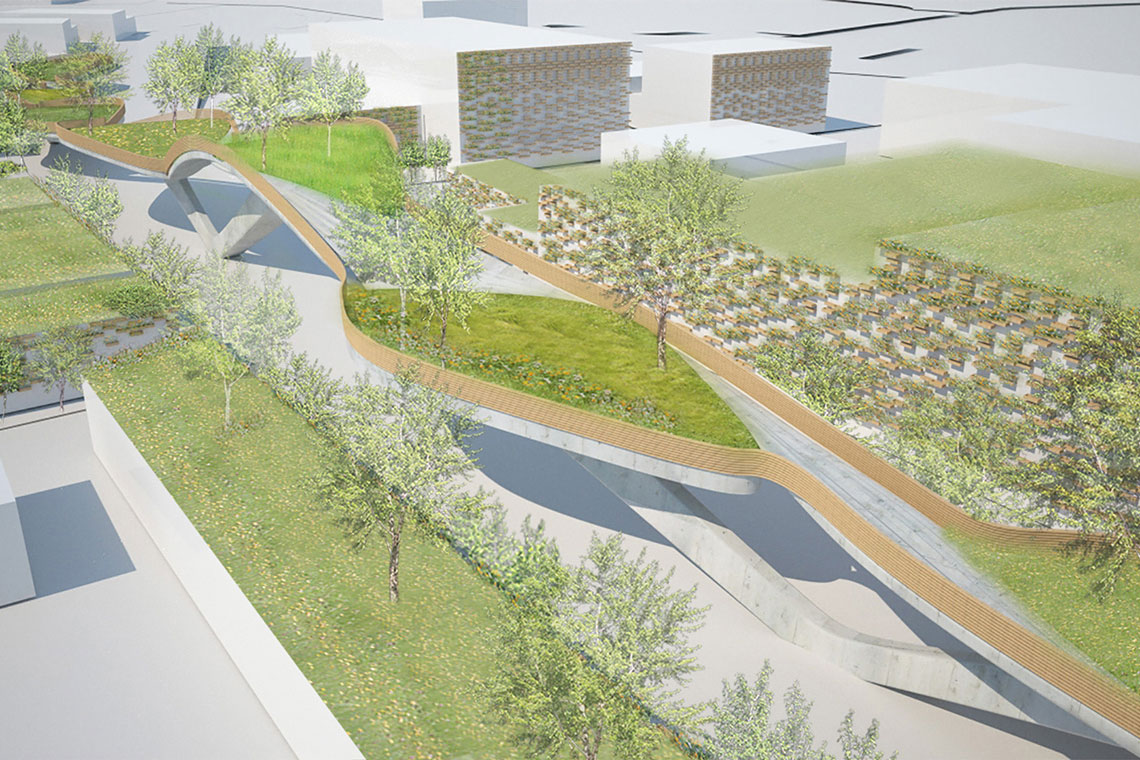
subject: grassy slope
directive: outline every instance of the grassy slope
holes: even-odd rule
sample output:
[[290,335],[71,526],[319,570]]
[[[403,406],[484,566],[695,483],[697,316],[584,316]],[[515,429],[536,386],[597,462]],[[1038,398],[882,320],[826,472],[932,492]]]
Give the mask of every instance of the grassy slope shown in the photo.
[[[1043,281],[1083,295],[1119,296],[1135,305],[1140,305],[1140,275],[1134,263],[1140,258],[1140,197],[1128,200],[1058,212],[1034,210],[933,229],[900,237],[906,244],[934,249],[948,258],[978,262],[998,272]],[[1018,251],[1020,255],[1010,256],[1009,251]]]
[[1140,618],[1140,572],[1134,562],[1125,572],[1115,592],[1101,602],[1090,593],[1091,580],[1085,559],[1080,555],[1057,550],[1044,550],[1003,546],[968,538],[958,533],[949,533],[950,537],[972,563],[1014,593],[1023,603],[1090,658],[1133,690],[1140,692],[1140,630],[1136,627]]
[[[0,291],[125,270],[108,247],[80,226],[64,211],[50,202],[46,195],[27,178],[0,179],[0,236],[4,241],[4,254],[0,259]],[[72,324],[118,316],[104,304],[109,293],[132,279],[96,282],[44,289],[29,293],[0,296],[0,334],[22,334],[35,332],[49,327]]]
[[[499,724],[486,716],[474,687],[490,668],[491,614],[503,599],[453,552],[412,533],[404,538],[401,557],[402,600],[396,606],[387,601],[385,552],[378,543],[354,554],[329,514],[316,509],[308,477],[314,473],[323,442],[302,419],[279,402],[263,384],[250,378],[240,382],[234,394],[236,419],[247,424],[242,433],[226,436],[221,433],[221,386],[188,372],[179,347],[169,345],[140,359],[97,371],[91,379],[101,396],[230,573],[367,757],[468,758],[479,760],[523,756],[508,744]],[[671,749],[663,749],[660,757],[680,757]]]
[[[1067,222],[1049,220],[1050,213],[1140,198],[1140,181],[987,151],[955,149],[932,154],[773,176],[742,182],[746,205],[740,216],[742,237],[761,246],[770,254],[806,256],[835,267],[849,280],[865,280],[879,239],[1038,209],[1039,219],[1057,227]],[[564,181],[571,188],[587,191],[605,172],[596,165],[537,171],[504,160],[461,167],[463,172],[531,201],[540,183]],[[985,260],[996,261],[1030,257],[1034,250],[1013,236],[1005,236]],[[537,210],[522,207],[492,212],[495,216],[534,230]],[[1108,217],[1095,228],[1096,235],[1111,235],[1112,223]],[[1042,265],[1043,270],[1064,265],[1054,262]],[[1056,258],[1062,261],[1070,257],[1062,250]],[[987,241],[981,236],[974,243],[980,247]],[[1098,238],[1088,247],[1103,247]]]
[[[84,119],[88,119],[88,109],[84,106],[36,106],[28,109],[28,118],[45,122],[59,122]],[[117,106],[96,106],[94,113],[94,118],[107,118],[117,110]]]
[[[220,141],[230,128],[228,122],[216,119],[211,129],[209,117],[200,119],[179,119],[177,135],[172,131],[170,119],[153,122],[133,122],[95,127],[92,134],[94,138],[111,145],[142,155],[162,158],[177,139],[191,135],[198,135],[214,141]],[[74,130],[82,134],[89,134],[85,126]]]
[[[382,131],[368,124],[333,124],[331,159],[326,157],[326,127],[322,124],[303,124],[290,127],[286,132],[271,134],[268,143],[266,173],[309,187],[335,198],[341,198],[344,191],[358,186],[374,174],[379,166],[390,163],[395,159]],[[260,168],[260,136],[255,133],[230,135],[226,142],[248,163],[255,168]]]
[[29,293],[13,295],[0,295],[0,334],[16,335],[32,333],[52,327],[70,325],[121,316],[105,304],[111,291],[140,280],[136,276],[131,278],[85,283],[63,287],[50,288]]
[[0,290],[20,287],[126,270],[109,247],[74,222],[64,210],[54,204],[27,178],[4,180],[0,196],[0,236],[4,241],[4,256],[0,258]]
[[[455,347],[535,357],[551,367],[564,367],[579,371],[593,383],[608,388],[627,399],[646,397],[677,417],[676,435],[739,447],[756,447],[754,440],[737,417],[676,352],[670,349],[667,373],[657,371],[655,338],[648,330],[600,308],[584,303],[538,297],[494,294],[486,307],[476,310],[468,320],[469,330],[449,329],[448,343]],[[364,291],[356,287],[345,290],[350,316],[372,304],[398,308],[398,293],[391,290]],[[534,387],[515,386],[517,390],[535,393]],[[438,336],[438,322],[428,328]],[[366,321],[361,328],[370,332]],[[372,330],[373,338],[381,335]]]
[[534,169],[510,160],[504,159],[465,165],[458,169],[465,174],[510,193],[526,201],[525,205],[503,208],[488,212],[488,216],[530,231],[537,231],[537,204],[539,189],[542,185],[549,184],[559,185],[587,193],[598,183],[608,178],[608,169],[596,164],[565,165],[543,169]]

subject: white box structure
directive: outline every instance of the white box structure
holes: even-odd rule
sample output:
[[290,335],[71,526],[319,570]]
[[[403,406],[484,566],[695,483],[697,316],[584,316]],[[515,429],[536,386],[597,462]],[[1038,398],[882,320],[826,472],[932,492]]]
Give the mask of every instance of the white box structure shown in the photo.
[[627,128],[630,43],[542,28],[533,28],[460,18],[313,24],[309,27],[313,52],[329,49],[360,66],[371,88],[365,107],[420,105],[426,134],[444,134],[452,141],[454,157],[461,163],[506,157],[534,166],[599,159],[601,132]]
[[704,151],[708,158],[723,171],[738,177],[749,178],[819,167],[841,165],[845,162],[846,146],[844,142],[790,130],[731,119],[602,133],[601,138],[601,163],[608,164],[622,159],[627,151],[637,151],[639,158],[648,159],[659,155],[666,139],[672,142],[687,138],[688,148],[695,152]]
[[94,34],[100,33],[109,40],[123,40],[137,33],[135,19],[127,15],[126,11],[120,9],[104,8],[39,7],[35,8],[14,8],[0,11],[3,16],[15,16],[25,18],[67,19],[75,27],[79,40],[90,40]]
[[1013,64],[945,72],[889,82],[886,86],[880,152],[888,156],[923,150],[940,143],[965,142],[1009,151],[1036,158],[1093,169],[1120,172],[1140,173],[1140,76],[1029,64]]
[[641,92],[631,96],[631,122],[638,128],[730,118],[807,132],[822,131],[825,125],[831,48],[827,45],[797,43],[780,38],[756,36],[751,38],[647,45],[643,51]]
[[47,16],[41,13],[36,16],[0,16],[0,40],[6,40],[9,36],[18,33],[24,36],[32,43],[40,43],[47,55],[61,55],[67,52],[68,47],[79,40],[77,30],[67,18]]

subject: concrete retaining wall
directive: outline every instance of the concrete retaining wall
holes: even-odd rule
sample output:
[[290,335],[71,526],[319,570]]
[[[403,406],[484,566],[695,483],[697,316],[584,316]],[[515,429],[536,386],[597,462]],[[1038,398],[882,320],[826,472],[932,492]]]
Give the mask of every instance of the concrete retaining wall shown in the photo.
[[357,760],[363,756],[214,554],[92,388],[84,382],[87,413],[94,451],[170,566],[296,756],[301,760]]

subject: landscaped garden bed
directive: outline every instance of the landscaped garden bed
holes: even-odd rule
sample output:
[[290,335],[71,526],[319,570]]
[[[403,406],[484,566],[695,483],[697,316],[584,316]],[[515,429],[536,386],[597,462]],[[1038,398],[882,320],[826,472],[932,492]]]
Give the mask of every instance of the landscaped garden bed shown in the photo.
[[[671,349],[668,372],[656,369],[654,336],[639,326],[605,310],[583,303],[538,297],[495,294],[468,318],[468,331],[450,330],[448,340],[449,368],[545,398],[679,435],[722,445],[755,448],[754,439],[724,401]],[[398,293],[393,290],[371,290],[350,286],[345,289],[346,310],[354,323],[375,340],[399,349]],[[438,323],[427,323],[413,306],[405,350],[438,364]]]
[[[332,156],[326,156],[326,128],[324,124],[297,124],[269,136],[266,173],[318,191],[333,198],[341,199],[344,193],[355,189],[394,164],[394,155],[383,130],[374,125],[365,123],[334,123],[332,129]],[[261,137],[257,132],[232,134],[225,142],[252,167],[259,168],[261,159]]]
[[173,131],[169,120],[146,122],[133,122],[110,125],[96,126],[90,133],[85,127],[75,128],[76,132],[93,138],[109,145],[141,155],[158,158],[163,157],[172,145],[180,138],[193,135],[217,142],[221,140],[230,129],[230,123],[222,119],[215,119],[212,128],[208,116],[204,118],[178,120],[178,133]]

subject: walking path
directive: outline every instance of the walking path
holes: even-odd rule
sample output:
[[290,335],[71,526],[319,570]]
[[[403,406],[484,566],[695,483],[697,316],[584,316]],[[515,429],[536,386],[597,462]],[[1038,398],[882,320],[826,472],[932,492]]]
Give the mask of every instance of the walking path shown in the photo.
[[[664,567],[676,567],[675,583],[697,586],[697,602],[710,605],[706,624],[696,636],[702,670],[684,690],[685,697],[698,702],[718,694],[720,681],[738,672],[754,675],[768,658],[776,669],[775,686],[780,692],[795,678],[817,704],[813,716],[818,736],[830,738],[848,708],[857,708],[859,723],[877,716],[882,722],[882,746],[899,750],[907,758],[1111,757],[1111,750],[1102,745],[1022,722],[982,715],[983,723],[863,681],[812,654],[779,638],[671,545],[638,512],[616,497],[567,452],[487,427],[476,443],[482,470],[473,478],[504,504],[513,523],[520,523],[527,513],[546,520],[567,561],[580,555],[592,534],[626,533],[631,551],[645,550]],[[344,378],[369,368],[348,346],[340,323],[340,285],[336,277],[292,234],[281,227],[240,257],[245,266],[273,266],[293,292],[304,320],[292,343]],[[126,210],[119,224],[119,237],[140,238],[156,228],[202,255],[200,241],[160,180],[117,169],[109,173],[120,190]],[[218,169],[209,168],[193,180],[215,224],[223,224],[225,211],[239,206],[247,191]],[[796,548],[804,556],[819,556],[821,563],[858,564],[836,547],[820,544]],[[822,605],[834,605],[852,580],[827,588],[832,580],[804,580]],[[883,619],[888,602],[881,599],[862,610],[867,627],[909,626],[900,617]],[[841,614],[858,629],[860,612],[846,605]],[[763,510],[761,494],[754,506]]]

